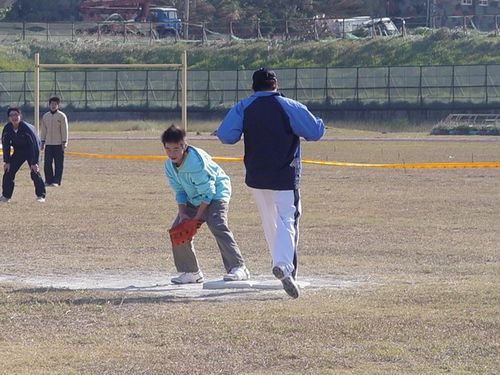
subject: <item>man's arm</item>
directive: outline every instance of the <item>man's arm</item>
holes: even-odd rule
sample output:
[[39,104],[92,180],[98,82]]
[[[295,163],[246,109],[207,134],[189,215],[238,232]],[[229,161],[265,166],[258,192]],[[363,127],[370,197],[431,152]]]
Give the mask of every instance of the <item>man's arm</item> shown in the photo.
[[30,166],[38,165],[39,161],[40,145],[38,142],[38,138],[35,132],[37,131],[35,129],[31,124],[23,123],[30,145],[30,154],[28,160],[28,162]]
[[10,163],[10,152],[11,152],[10,148],[11,142],[10,137],[7,130],[6,129],[7,125],[3,128],[2,135],[2,141],[3,161],[6,163]]
[[66,148],[68,143],[68,122],[67,117],[64,113],[60,112],[63,118],[63,122],[62,126],[61,131],[62,142],[63,148]]
[[315,141],[320,139],[324,134],[325,128],[322,119],[313,115],[306,106],[296,101],[281,97],[277,98],[285,112],[288,115],[293,132],[298,136],[303,138],[308,141]]
[[243,128],[243,119],[244,105],[241,101],[230,110],[221,123],[218,128],[216,134],[222,143],[227,144],[233,144],[237,142],[241,139]]

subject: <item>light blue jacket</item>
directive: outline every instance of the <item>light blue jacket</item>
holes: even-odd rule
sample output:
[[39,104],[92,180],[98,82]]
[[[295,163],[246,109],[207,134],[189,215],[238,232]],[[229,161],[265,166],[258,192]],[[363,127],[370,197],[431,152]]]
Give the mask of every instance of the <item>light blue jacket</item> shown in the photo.
[[169,184],[175,194],[175,199],[178,204],[184,204],[189,203],[195,206],[199,206],[203,202],[208,204],[213,200],[219,200],[229,202],[231,194],[231,188],[230,179],[219,165],[213,161],[210,155],[203,150],[189,145],[186,150],[187,154],[179,169],[174,165],[170,159],[165,160],[164,168]]

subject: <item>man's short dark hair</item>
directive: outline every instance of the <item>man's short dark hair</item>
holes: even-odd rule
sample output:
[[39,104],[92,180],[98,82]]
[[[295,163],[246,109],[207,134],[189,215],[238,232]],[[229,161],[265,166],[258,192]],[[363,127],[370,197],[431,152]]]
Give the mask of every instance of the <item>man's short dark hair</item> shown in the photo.
[[57,102],[55,103],[60,104],[60,98],[56,96],[54,96],[50,98],[49,101],[49,105],[52,102]]
[[171,126],[164,131],[161,137],[162,142],[165,146],[166,143],[178,143],[184,140],[186,135],[186,131],[173,124]]
[[253,73],[252,80],[253,80],[252,89],[255,91],[271,91],[276,89],[277,85],[277,77],[274,71],[270,70],[266,68],[260,68]]
[[11,111],[12,112],[16,112],[20,114],[22,113],[20,108],[18,107],[9,107],[7,110],[7,116],[10,116]]

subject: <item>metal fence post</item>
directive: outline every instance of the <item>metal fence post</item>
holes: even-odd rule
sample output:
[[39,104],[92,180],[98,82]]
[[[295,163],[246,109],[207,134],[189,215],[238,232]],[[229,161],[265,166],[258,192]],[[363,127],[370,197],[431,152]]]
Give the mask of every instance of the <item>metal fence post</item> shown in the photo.
[[423,69],[421,65],[420,67],[419,72],[419,96],[420,106],[423,106],[423,101],[422,84],[422,73]]
[[85,109],[88,109],[88,81],[87,70],[85,70],[84,73],[84,91]]
[[328,92],[329,94],[328,87],[328,73],[329,69],[327,66],[325,69],[325,89],[324,94],[325,102],[328,103],[329,101],[329,97]]
[[39,53],[35,53],[34,80],[35,80],[34,85],[34,122],[37,132],[39,132],[39,100],[40,78],[40,57]]
[[391,68],[389,65],[387,68],[387,99],[389,106],[391,103]]
[[27,89],[27,73],[25,70],[24,75],[24,80],[23,85],[24,89],[23,92],[24,106],[28,105],[27,104],[27,99],[26,95]]
[[118,75],[118,71],[115,71],[115,106],[117,109],[119,105],[118,94],[118,83],[119,79]]
[[149,110],[150,107],[149,98],[149,70],[146,70],[146,106]]
[[210,88],[211,72],[212,71],[208,70],[207,75],[207,104],[208,108],[210,108],[212,107],[211,102]]
[[26,39],[26,22],[23,21],[22,26],[22,40],[25,41]]
[[294,99],[297,100],[298,100],[298,68],[295,68],[295,75],[294,92]]
[[452,96],[452,103],[454,106],[455,102],[455,65],[452,65],[452,80],[451,84]]
[[237,74],[236,79],[236,100],[238,103],[239,99],[239,69],[237,69],[236,74]]
[[355,91],[356,103],[359,103],[359,67],[356,67],[356,84]]
[[486,63],[485,68],[485,99],[487,105],[489,102],[488,82],[488,66]]

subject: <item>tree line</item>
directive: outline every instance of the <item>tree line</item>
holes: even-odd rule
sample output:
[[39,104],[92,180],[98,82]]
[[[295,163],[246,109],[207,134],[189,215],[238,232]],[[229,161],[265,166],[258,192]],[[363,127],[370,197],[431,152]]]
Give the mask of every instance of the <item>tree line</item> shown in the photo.
[[[265,23],[277,20],[308,18],[323,15],[330,17],[349,17],[362,15],[379,16],[384,7],[385,1],[381,0],[156,0],[151,3],[158,6],[170,6],[177,7],[181,20],[197,23],[205,22],[214,26],[219,26],[243,20],[261,20]],[[45,22],[76,21],[80,20],[78,9],[81,0],[17,0],[8,2],[3,2],[5,7],[4,16],[5,21]]]

